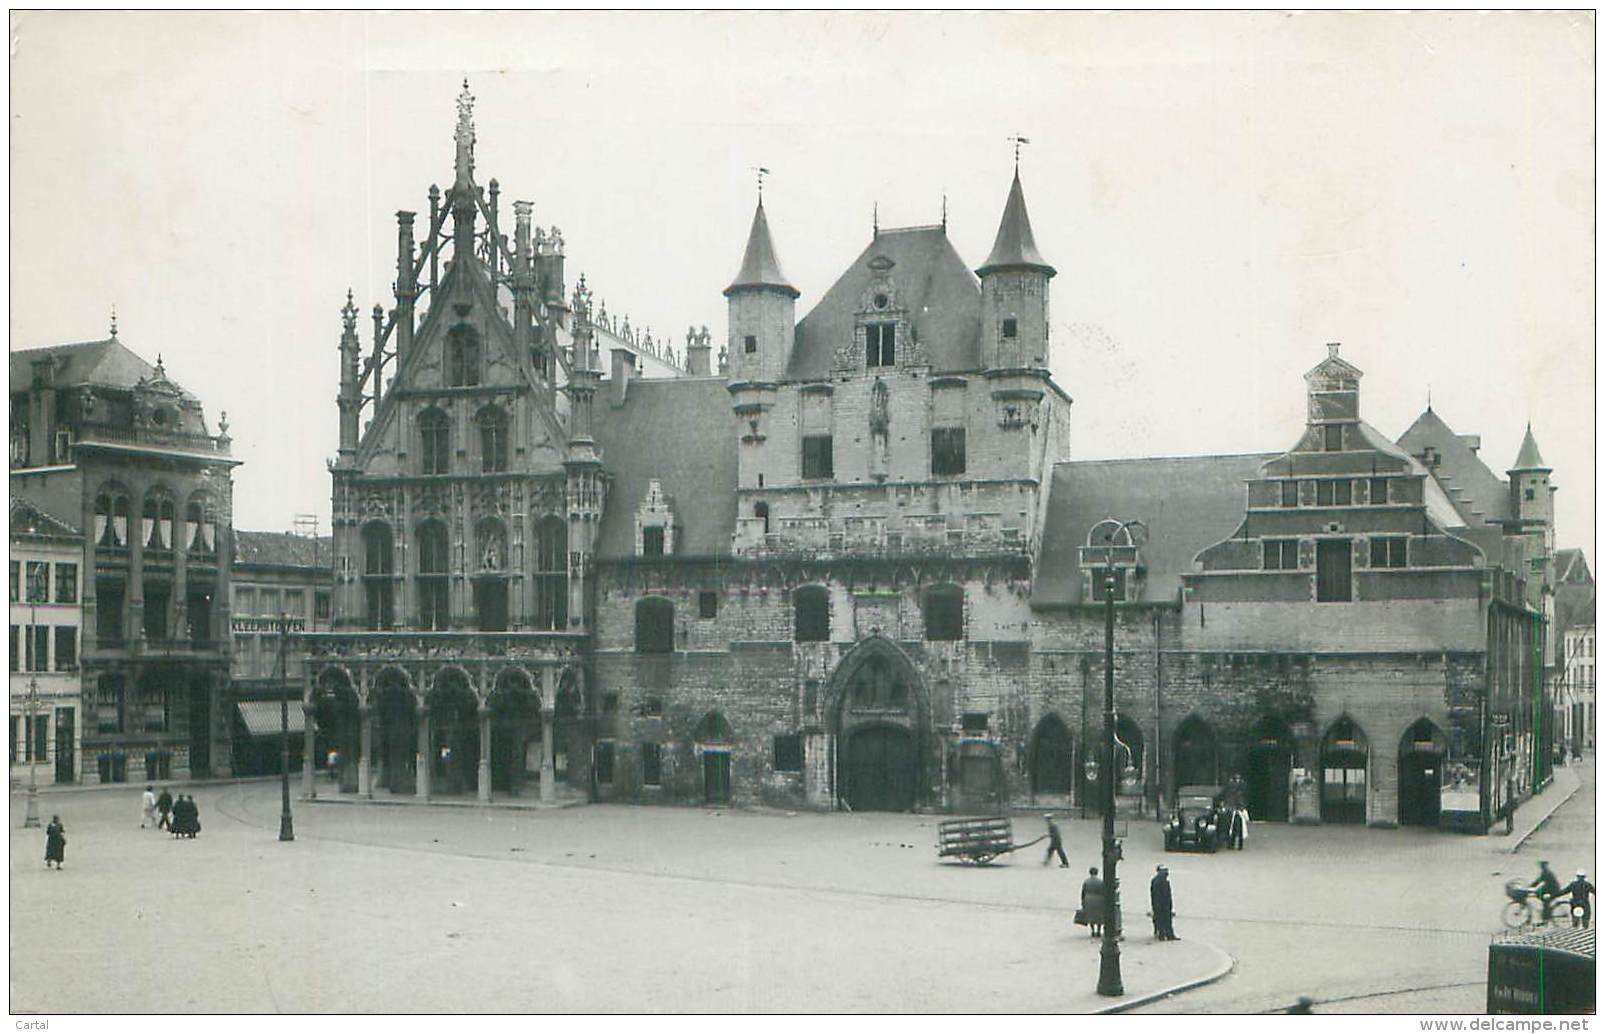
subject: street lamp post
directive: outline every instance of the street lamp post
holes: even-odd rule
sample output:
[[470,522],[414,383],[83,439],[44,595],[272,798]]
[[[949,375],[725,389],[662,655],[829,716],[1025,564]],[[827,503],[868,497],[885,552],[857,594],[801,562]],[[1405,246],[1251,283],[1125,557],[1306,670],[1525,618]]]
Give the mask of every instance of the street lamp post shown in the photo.
[[[1120,966],[1119,929],[1119,885],[1117,871],[1120,853],[1115,836],[1115,785],[1117,780],[1114,685],[1114,607],[1116,584],[1113,562],[1116,548],[1135,551],[1134,529],[1142,529],[1141,522],[1106,519],[1093,527],[1088,536],[1088,548],[1095,549],[1101,545],[1104,551],[1104,561],[1102,586],[1105,616],[1104,727],[1101,794],[1103,807],[1102,840],[1104,887],[1104,909],[1097,994],[1105,996],[1122,996],[1124,992]],[[1125,539],[1123,544],[1117,543],[1117,537]],[[1102,543],[1096,541],[1102,531]]]
[[286,648],[288,633],[288,620],[281,611],[277,623],[280,635],[279,648],[279,670],[281,697],[281,734],[282,738],[281,775],[282,806],[280,827],[278,839],[282,842],[295,840],[290,799],[289,768],[290,752],[288,718],[288,700],[282,691],[286,680]]
[[23,828],[36,828],[40,826],[36,772],[37,753],[33,747],[38,738],[36,732],[37,718],[40,698],[36,676],[31,676],[24,701],[28,718],[26,731],[29,741],[26,745],[29,759],[29,779]]

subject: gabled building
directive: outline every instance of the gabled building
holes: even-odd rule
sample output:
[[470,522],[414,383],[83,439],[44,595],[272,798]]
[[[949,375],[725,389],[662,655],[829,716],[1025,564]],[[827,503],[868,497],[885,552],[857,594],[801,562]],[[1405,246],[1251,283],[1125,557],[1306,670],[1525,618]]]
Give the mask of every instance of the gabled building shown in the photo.
[[1574,752],[1593,747],[1595,740],[1595,715],[1594,711],[1596,680],[1595,623],[1596,597],[1594,579],[1582,549],[1559,549],[1555,555],[1555,624],[1558,652],[1551,669],[1552,692],[1557,708],[1557,742]]
[[80,658],[83,537],[79,529],[15,494],[10,500],[10,771],[13,785],[26,785],[30,779],[45,783],[73,783],[80,779],[82,716]]
[[226,775],[230,772],[227,641],[233,466],[225,418],[213,434],[200,401],[169,378],[159,356],[154,367],[121,343],[114,324],[107,340],[11,352],[11,494],[81,530],[82,717],[80,771],[102,782]]
[[[335,630],[310,636],[305,704],[359,766],[358,792],[509,794],[532,784],[604,801],[932,811],[1092,805],[1112,779],[1121,811],[1151,814],[1184,785],[1219,785],[1262,820],[1483,827],[1547,775],[1541,649],[1552,533],[1547,468],[1525,445],[1507,481],[1464,459],[1473,445],[1429,421],[1396,443],[1360,418],[1360,371],[1333,347],[1305,379],[1310,419],[1290,449],[1247,455],[1078,462],[1070,457],[1071,396],[1053,379],[1049,292],[1057,271],[1037,245],[1018,169],[1006,190],[992,250],[972,271],[940,225],[874,229],[831,287],[802,314],[761,196],[725,295],[729,333],[717,363],[709,333],[689,330],[684,356],[644,352],[594,311],[584,280],[565,302],[560,255],[531,244],[527,206],[517,206],[513,249],[499,243],[496,181],[486,197],[473,182],[469,97],[460,105],[456,183],[444,198],[432,191],[429,235],[420,255],[403,211],[395,310],[378,310],[366,361],[348,302],[341,348],[341,456],[334,466]],[[1105,584],[1116,596],[1117,771],[1099,772]],[[1417,456],[1439,439],[1448,465]]]

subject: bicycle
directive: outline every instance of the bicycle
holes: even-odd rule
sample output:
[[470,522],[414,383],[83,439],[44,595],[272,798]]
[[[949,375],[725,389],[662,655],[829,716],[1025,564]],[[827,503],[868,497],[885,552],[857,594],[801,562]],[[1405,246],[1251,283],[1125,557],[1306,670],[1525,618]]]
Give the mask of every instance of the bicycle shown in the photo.
[[[1505,883],[1505,894],[1511,899],[1503,909],[1502,918],[1507,928],[1514,929],[1546,925],[1553,921],[1555,910],[1565,902],[1560,896],[1544,901],[1531,887],[1519,880],[1513,879]],[[1534,898],[1541,902],[1542,908],[1534,908]]]

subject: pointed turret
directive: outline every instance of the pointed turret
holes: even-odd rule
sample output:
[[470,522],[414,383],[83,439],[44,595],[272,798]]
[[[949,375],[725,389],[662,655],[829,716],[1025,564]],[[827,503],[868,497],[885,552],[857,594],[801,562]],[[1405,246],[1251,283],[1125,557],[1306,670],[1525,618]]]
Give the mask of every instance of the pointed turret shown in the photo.
[[1516,460],[1509,472],[1542,471],[1552,471],[1545,463],[1540,453],[1529,423],[1526,429],[1525,435]]
[[473,108],[474,98],[470,92],[468,82],[465,78],[462,91],[457,100],[458,118],[454,136],[456,147],[454,190],[472,189],[474,162],[474,146],[476,141],[473,122]]
[[755,288],[772,289],[788,293],[794,299],[801,293],[789,283],[781,269],[775,253],[763,204],[760,197],[754,216],[740,269],[733,281],[724,291],[726,297],[739,290]]
[[1057,272],[1041,255],[1035,243],[1017,166],[994,244],[986,261],[977,270],[977,274],[984,278],[990,273],[1013,269],[1036,270],[1051,278]]

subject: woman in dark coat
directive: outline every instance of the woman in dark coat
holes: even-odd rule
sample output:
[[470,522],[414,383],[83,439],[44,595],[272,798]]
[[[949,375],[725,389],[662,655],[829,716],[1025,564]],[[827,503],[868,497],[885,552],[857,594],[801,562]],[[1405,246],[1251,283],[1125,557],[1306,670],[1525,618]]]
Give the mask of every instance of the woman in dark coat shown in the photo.
[[48,870],[53,862],[58,871],[64,862],[64,854],[66,843],[64,828],[58,815],[53,815],[51,821],[46,829],[46,843],[45,858]]
[[1101,936],[1105,916],[1104,891],[1103,881],[1099,877],[1097,868],[1092,866],[1089,870],[1089,876],[1083,883],[1081,890],[1081,906],[1093,937]]

